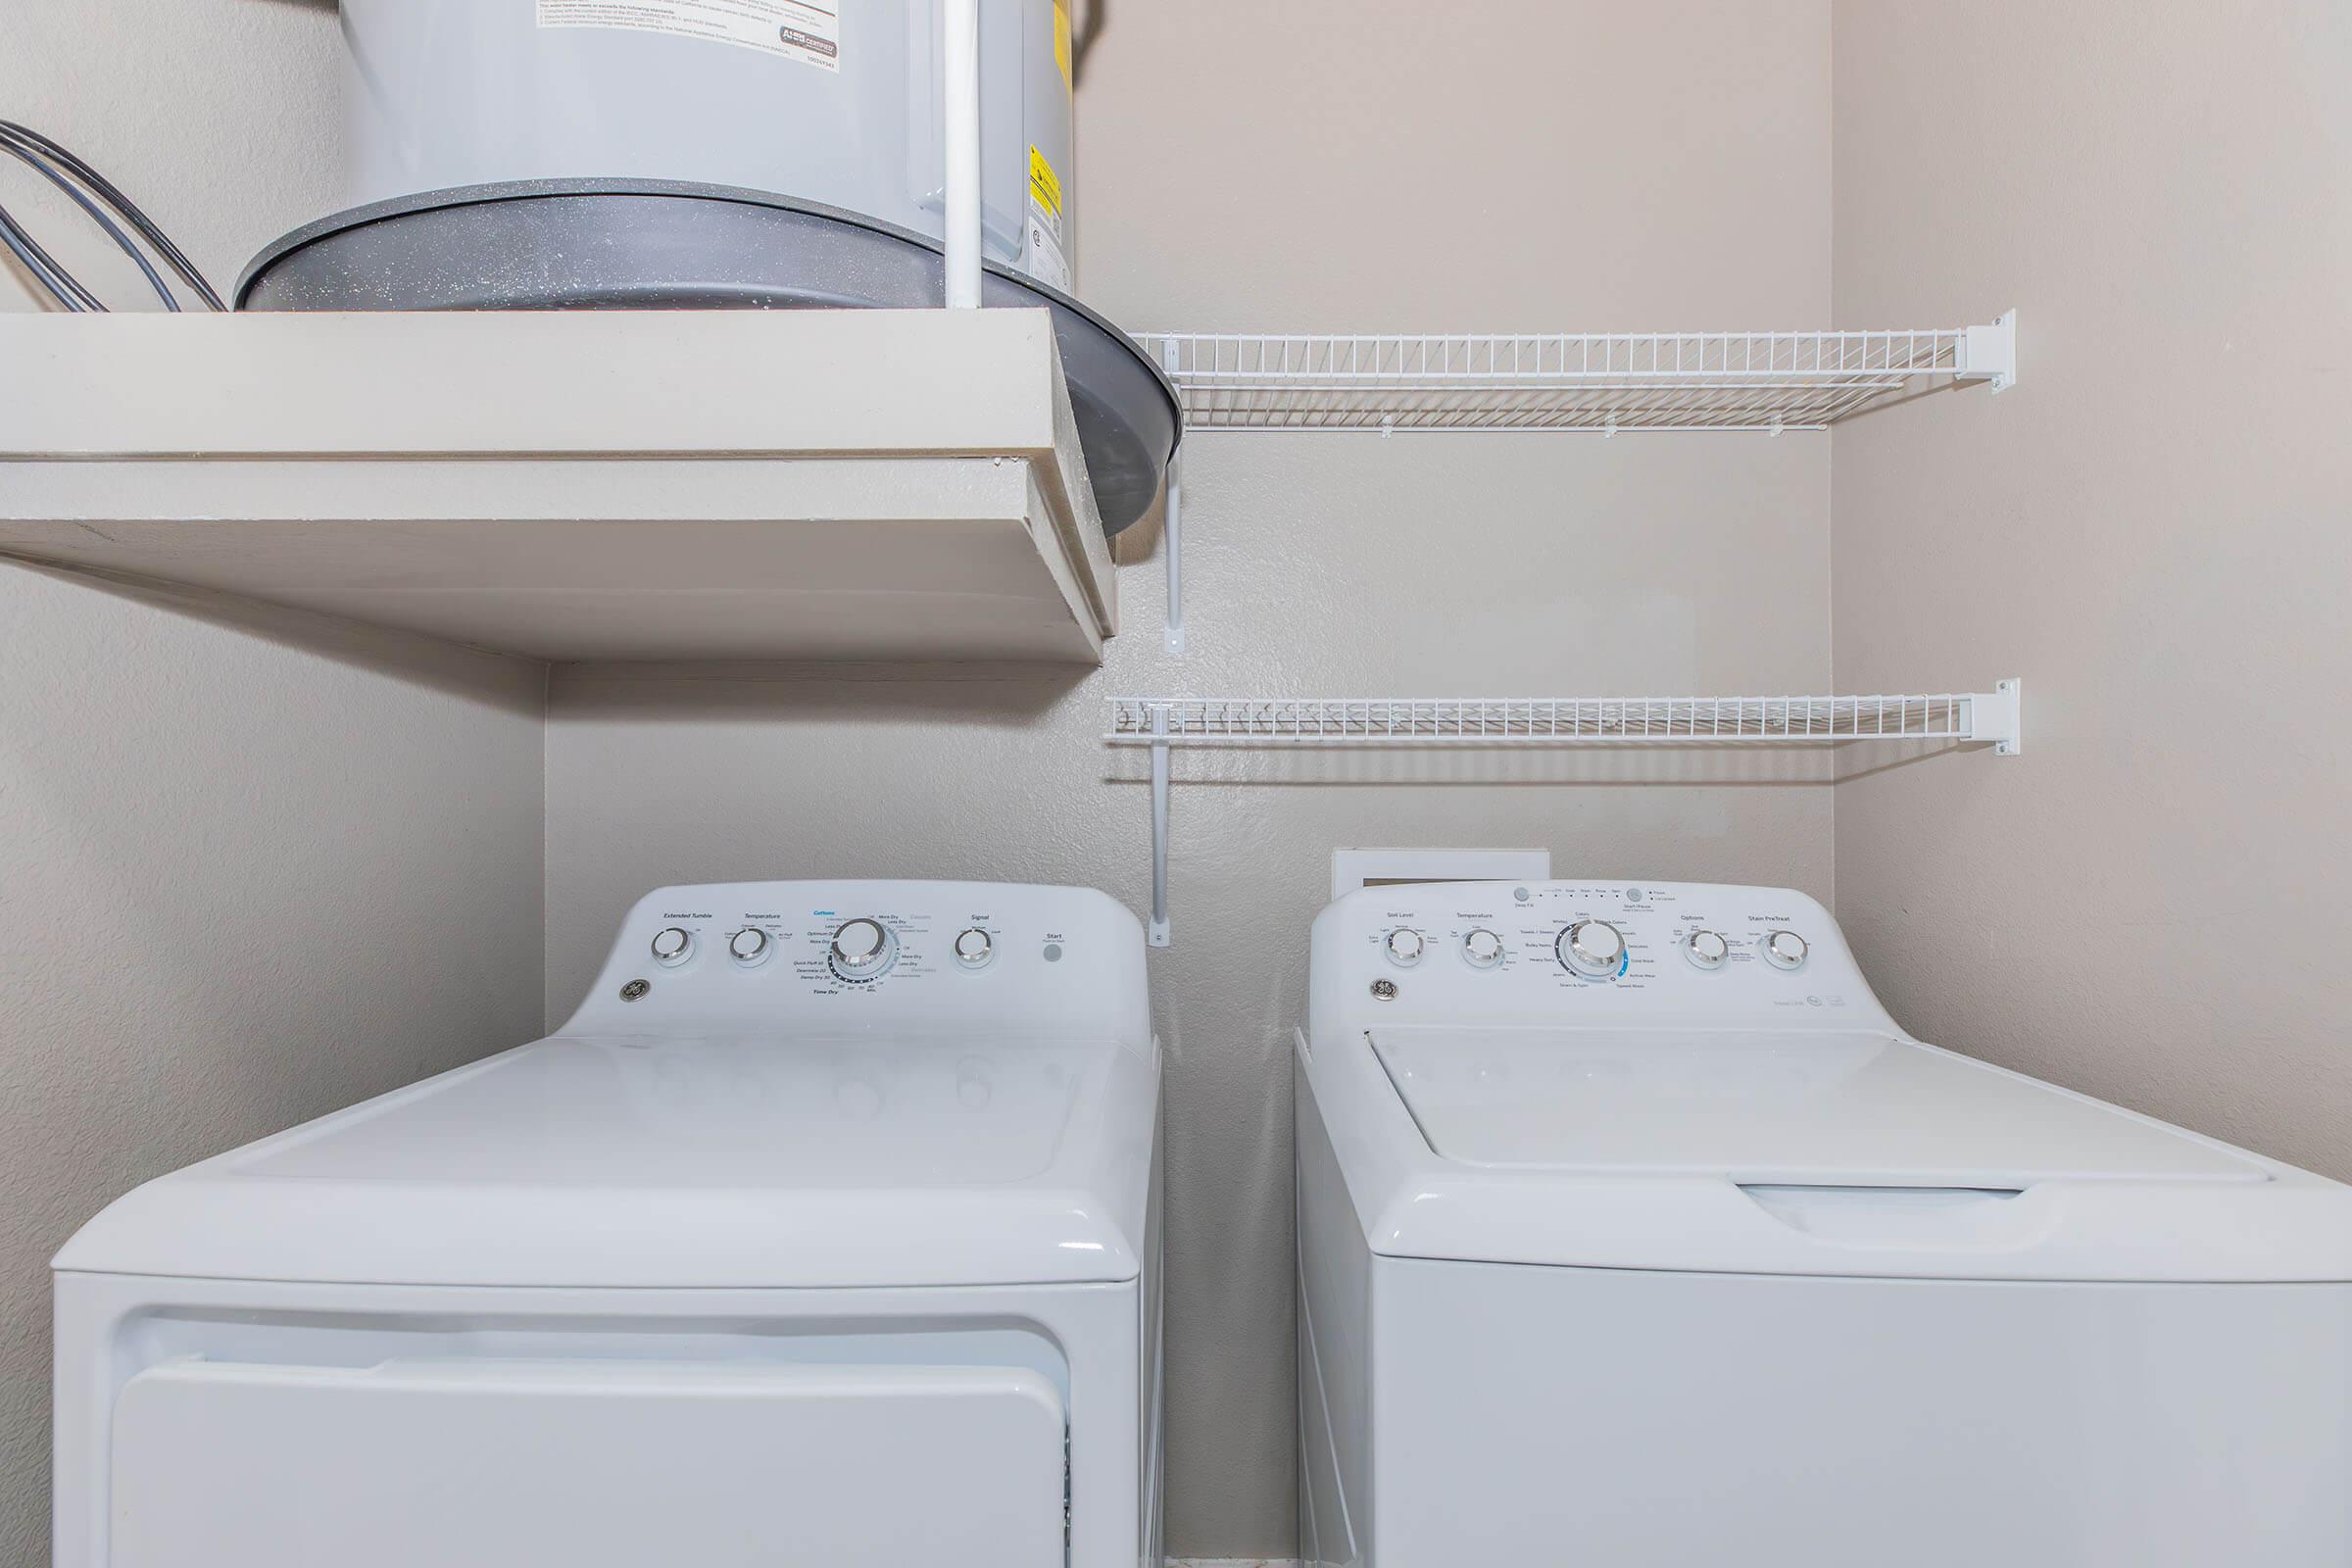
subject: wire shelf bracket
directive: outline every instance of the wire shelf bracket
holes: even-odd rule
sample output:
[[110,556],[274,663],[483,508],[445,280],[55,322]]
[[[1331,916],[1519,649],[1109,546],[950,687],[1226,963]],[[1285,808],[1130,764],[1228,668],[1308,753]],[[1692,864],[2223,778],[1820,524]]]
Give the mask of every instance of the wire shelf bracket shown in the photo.
[[[1186,432],[1344,431],[1583,431],[1610,438],[1630,432],[1748,431],[1772,435],[1824,429],[1893,398],[1942,385],[1985,383],[1995,395],[2017,384],[2019,313],[2012,309],[1985,325],[1889,330],[1440,335],[1146,333],[1136,339],[1178,389]],[[1184,651],[1179,486],[1172,471],[1167,492],[1168,653]]]
[[2001,758],[2023,754],[2023,680],[2010,677],[1987,692],[1852,696],[1412,699],[1112,698],[1105,742],[1146,746],[1151,750],[1152,866],[1150,946],[1169,947],[1168,871],[1170,753],[1178,745],[1236,747],[1295,746],[1358,748],[1788,745],[1819,747],[1868,743],[1939,741],[1988,747]]

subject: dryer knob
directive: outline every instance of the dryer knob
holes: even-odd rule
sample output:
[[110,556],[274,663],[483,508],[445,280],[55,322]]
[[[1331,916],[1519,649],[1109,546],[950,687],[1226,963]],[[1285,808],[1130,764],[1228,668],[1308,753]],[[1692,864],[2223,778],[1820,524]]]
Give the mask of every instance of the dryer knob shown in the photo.
[[675,966],[685,963],[693,955],[695,944],[693,935],[683,928],[671,927],[659,931],[651,941],[651,952],[656,961],[665,966]]
[[738,931],[730,938],[729,949],[731,956],[739,963],[748,967],[761,964],[772,955],[773,943],[766,932],[755,927],[749,927]]
[[1504,956],[1504,945],[1500,936],[1489,929],[1477,928],[1467,933],[1463,939],[1462,949],[1465,959],[1475,967],[1486,969],[1500,965]]
[[1600,920],[1584,920],[1567,927],[1555,941],[1555,950],[1562,964],[1573,972],[1592,978],[1614,978],[1626,963],[1626,943],[1622,932],[1608,922]]
[[963,930],[955,940],[954,952],[956,962],[965,969],[978,969],[987,965],[994,956],[994,941],[986,930],[976,927]]
[[846,977],[870,977],[887,967],[895,953],[895,942],[888,930],[878,921],[860,917],[844,923],[833,936],[828,956],[836,971]]
[[1770,932],[1763,940],[1761,948],[1764,956],[1773,966],[1786,970],[1795,970],[1803,966],[1809,955],[1809,946],[1803,938],[1792,931],[1783,929]]

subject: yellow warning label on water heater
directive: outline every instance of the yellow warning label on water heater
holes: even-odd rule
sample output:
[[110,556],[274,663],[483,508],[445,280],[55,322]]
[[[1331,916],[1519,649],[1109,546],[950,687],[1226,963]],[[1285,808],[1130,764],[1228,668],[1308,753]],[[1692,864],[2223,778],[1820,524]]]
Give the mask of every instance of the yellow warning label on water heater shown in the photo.
[[1042,151],[1033,144],[1029,150],[1029,194],[1026,231],[1025,269],[1034,277],[1052,287],[1066,290],[1071,286],[1063,191],[1058,174]]
[[1029,149],[1030,188],[1033,203],[1058,226],[1062,218],[1063,205],[1060,181],[1055,171],[1041,151],[1033,145]]
[[1054,8],[1054,43],[1055,60],[1068,88],[1074,90],[1074,65],[1072,47],[1072,31],[1068,0],[1055,0]]

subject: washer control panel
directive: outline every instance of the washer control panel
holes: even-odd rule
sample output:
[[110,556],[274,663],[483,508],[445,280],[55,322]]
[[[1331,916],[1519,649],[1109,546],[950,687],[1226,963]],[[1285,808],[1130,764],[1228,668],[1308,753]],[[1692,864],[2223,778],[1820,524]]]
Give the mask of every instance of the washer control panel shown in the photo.
[[646,896],[629,916],[575,1022],[635,1033],[655,1026],[857,1028],[951,1023],[976,1031],[1025,1030],[1066,1036],[1095,1010],[1097,1032],[1149,1036],[1141,928],[1131,912],[1094,890],[1003,884],[878,882],[736,883],[668,888]]
[[1810,1014],[1842,1027],[1870,1027],[1883,1015],[1826,909],[1795,890],[1731,885],[1569,879],[1543,883],[1464,883],[1371,887],[1342,898],[1315,926],[1313,981],[1318,1006],[1329,995],[1376,1004],[1379,1021],[1554,1025],[1579,1019],[1752,1024],[1768,1016],[1789,1028],[1792,1014]]

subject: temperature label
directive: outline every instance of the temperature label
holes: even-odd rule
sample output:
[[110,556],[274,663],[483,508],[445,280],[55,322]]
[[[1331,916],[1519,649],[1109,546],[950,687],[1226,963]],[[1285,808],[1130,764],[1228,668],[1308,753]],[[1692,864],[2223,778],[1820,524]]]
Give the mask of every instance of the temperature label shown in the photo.
[[648,31],[737,45],[791,58],[836,73],[840,68],[840,30],[837,4],[819,4],[812,0],[536,0],[537,24],[543,28],[577,27]]

